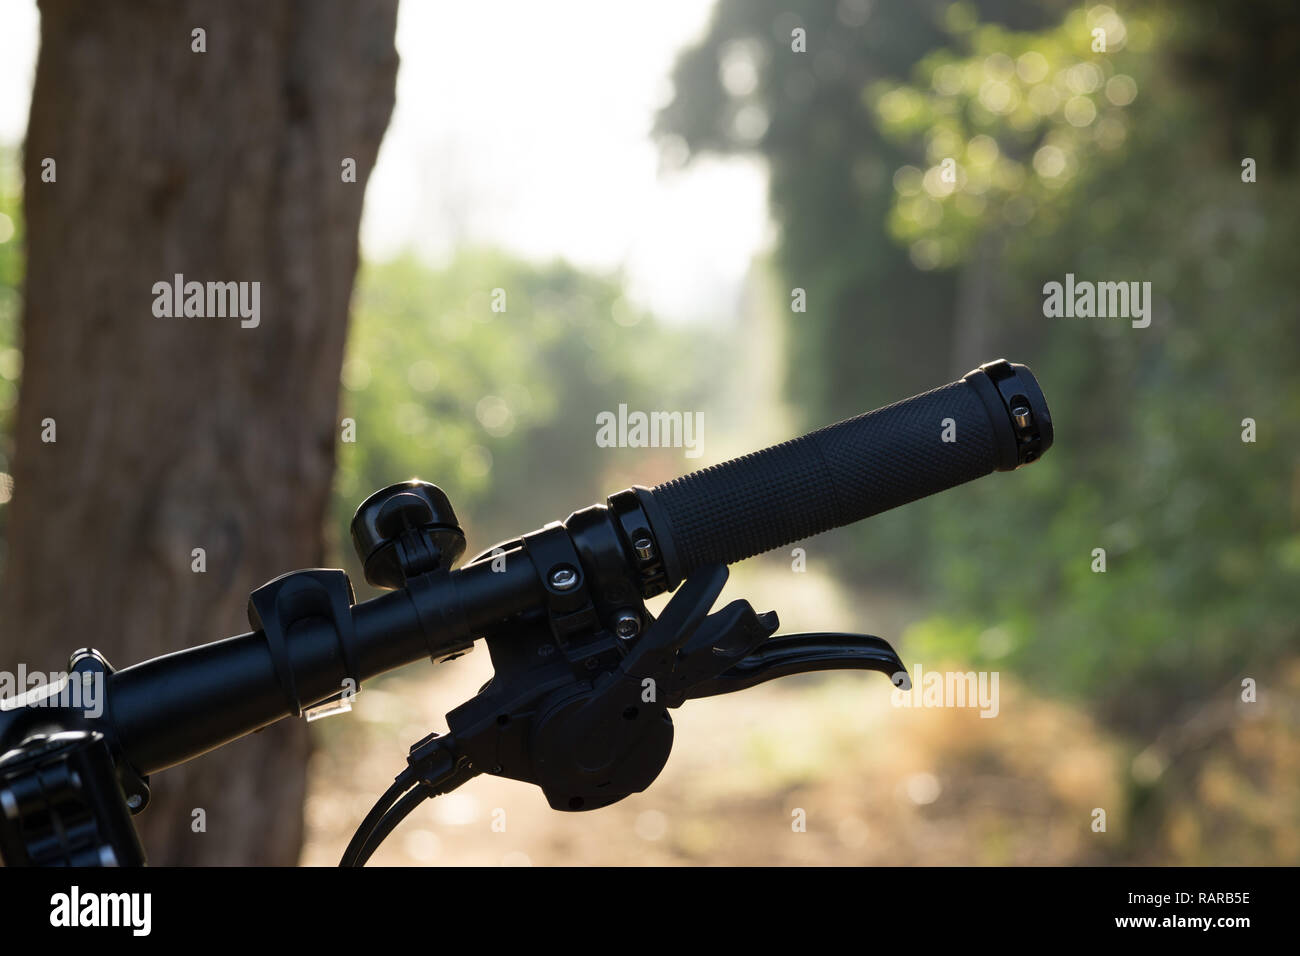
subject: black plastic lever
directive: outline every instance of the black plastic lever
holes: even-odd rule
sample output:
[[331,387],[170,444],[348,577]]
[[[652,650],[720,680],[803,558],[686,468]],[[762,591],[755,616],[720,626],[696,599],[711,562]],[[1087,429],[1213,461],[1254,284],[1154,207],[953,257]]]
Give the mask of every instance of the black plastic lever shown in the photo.
[[695,683],[686,692],[686,699],[695,699],[738,691],[774,679],[792,674],[837,669],[855,669],[874,670],[886,674],[899,689],[910,689],[910,682],[904,664],[888,642],[876,636],[827,632],[786,635],[769,639],[718,676]]

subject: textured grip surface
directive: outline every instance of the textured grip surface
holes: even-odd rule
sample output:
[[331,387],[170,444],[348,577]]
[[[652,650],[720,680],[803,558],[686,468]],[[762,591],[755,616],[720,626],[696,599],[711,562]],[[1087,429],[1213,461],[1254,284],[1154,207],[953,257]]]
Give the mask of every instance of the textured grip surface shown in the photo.
[[[959,381],[794,439],[684,476],[649,490],[664,515],[682,577],[708,563],[728,564],[864,518],[985,475],[997,468],[997,437],[988,411],[971,384]],[[955,422],[955,441],[943,442],[944,418]]]

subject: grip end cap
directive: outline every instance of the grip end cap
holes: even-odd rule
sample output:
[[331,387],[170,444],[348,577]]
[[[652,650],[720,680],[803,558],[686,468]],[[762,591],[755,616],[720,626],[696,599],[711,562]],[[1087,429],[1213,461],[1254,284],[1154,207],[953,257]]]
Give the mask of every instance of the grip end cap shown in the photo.
[[1000,456],[998,470],[1008,471],[1031,463],[1041,457],[1053,445],[1054,433],[1051,415],[1044,396],[1032,372],[1027,366],[1000,359],[983,364],[962,378],[977,391],[989,412],[999,438]]

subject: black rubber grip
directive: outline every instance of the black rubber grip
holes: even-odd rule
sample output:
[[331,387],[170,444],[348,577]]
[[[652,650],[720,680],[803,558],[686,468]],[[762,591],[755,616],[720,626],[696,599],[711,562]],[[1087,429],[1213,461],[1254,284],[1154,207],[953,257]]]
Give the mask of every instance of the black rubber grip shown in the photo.
[[651,519],[671,558],[671,576],[680,580],[699,567],[715,563],[728,564],[867,517],[988,474],[1007,465],[1008,443],[1016,447],[1012,421],[987,396],[970,379],[964,379],[791,440],[678,478],[650,489]]

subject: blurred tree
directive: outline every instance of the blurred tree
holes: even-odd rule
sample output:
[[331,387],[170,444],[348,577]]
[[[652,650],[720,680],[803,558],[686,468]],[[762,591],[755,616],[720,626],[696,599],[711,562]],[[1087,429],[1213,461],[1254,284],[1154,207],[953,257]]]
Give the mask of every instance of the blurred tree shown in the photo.
[[[337,432],[338,378],[357,254],[357,230],[364,188],[394,104],[396,0],[269,2],[84,5],[63,0],[41,0],[41,44],[24,158],[27,272],[23,308],[23,375],[16,420],[8,558],[0,603],[3,660],[58,670],[76,646],[98,646],[119,666],[247,629],[244,613],[248,590],[289,569],[319,564]],[[154,802],[139,820],[147,849],[157,863],[293,864],[299,851],[308,739],[304,724],[290,720],[155,780]],[[260,325],[244,329],[237,318],[161,318],[152,313],[154,284],[182,273],[188,280],[261,282]],[[206,573],[191,573],[194,548],[206,550]],[[192,830],[192,809],[206,810],[206,833]],[[356,182],[341,181],[343,159],[355,159]]]
[[[947,43],[953,19],[975,14],[939,0],[883,5],[863,0],[818,0],[793,10],[780,0],[719,0],[705,38],[681,54],[673,73],[674,96],[658,117],[656,129],[669,157],[714,152],[757,152],[769,163],[771,212],[781,227],[777,263],[790,285],[807,290],[808,313],[791,315],[788,390],[813,425],[863,411],[863,399],[879,404],[939,383],[951,369],[951,355],[935,345],[950,338],[956,277],[924,273],[892,239],[887,228],[894,170],[906,162],[907,151],[885,135],[863,106],[867,87],[886,78],[906,79],[922,56]],[[986,0],[977,6],[987,16],[1020,29],[1047,26],[1065,3],[1022,0]],[[844,348],[845,342],[864,344],[864,329],[870,333],[871,348]]]
[[1300,11],[1292,0],[1256,0],[1250,3],[1225,4],[1214,0],[1143,0],[1137,7],[1165,12],[1163,23],[1169,32],[1168,52],[1180,78],[1189,84],[1192,92],[1209,100],[1210,107],[1204,118],[1212,120],[1210,143],[1221,154],[1238,159],[1253,151],[1270,160],[1279,169],[1293,171],[1300,156],[1297,149],[1300,133],[1296,105],[1300,100],[1300,71],[1296,67],[1300,44]]

